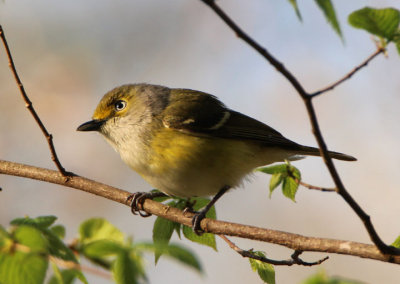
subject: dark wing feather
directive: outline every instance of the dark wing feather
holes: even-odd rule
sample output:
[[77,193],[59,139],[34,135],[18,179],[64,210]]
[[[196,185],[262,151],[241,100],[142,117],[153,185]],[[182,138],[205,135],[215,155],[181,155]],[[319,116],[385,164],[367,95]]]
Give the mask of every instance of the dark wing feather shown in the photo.
[[265,124],[257,120],[235,111],[229,110],[215,97],[201,92],[188,90],[172,90],[170,99],[174,102],[164,110],[162,119],[164,126],[196,136],[205,136],[232,139],[249,140],[271,146],[275,146],[291,148],[298,148],[300,145],[284,137],[277,131]]
[[162,122],[166,127],[187,132],[189,132],[194,135],[197,133],[201,134],[205,134],[222,120],[226,114],[227,109],[217,98],[211,95],[197,91],[182,89],[171,89],[170,101],[173,101],[169,105],[163,112]]
[[256,141],[260,142],[263,144],[271,146],[288,147],[296,147],[300,145],[286,138],[280,133],[274,129],[267,125],[257,120],[235,111],[230,110],[230,117],[224,125],[219,129],[215,131],[214,135],[220,137],[227,138],[242,139]]
[[[303,146],[286,138],[277,131],[265,124],[259,121],[238,112],[227,109],[217,98],[208,94],[196,91],[179,89],[171,89],[170,99],[174,102],[169,104],[162,113],[161,120],[165,127],[177,130],[194,136],[209,137],[217,137],[231,139],[246,140],[272,147],[278,147],[290,150],[301,155],[306,155],[319,156],[319,149],[313,147]],[[330,151],[329,153],[332,158],[348,161],[356,161],[354,157],[344,154]]]

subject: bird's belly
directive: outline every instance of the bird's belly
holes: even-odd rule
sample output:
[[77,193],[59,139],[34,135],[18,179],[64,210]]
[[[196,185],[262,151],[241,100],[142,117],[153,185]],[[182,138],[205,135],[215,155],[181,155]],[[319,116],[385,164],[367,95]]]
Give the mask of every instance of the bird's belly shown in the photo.
[[156,152],[149,160],[145,171],[138,171],[146,181],[156,188],[169,195],[181,197],[204,196],[208,196],[216,194],[222,187],[226,186],[235,187],[241,184],[244,177],[253,171],[253,169],[259,166],[274,162],[276,158],[269,159],[265,157],[263,147],[247,142],[237,140],[217,138],[199,137],[183,134],[175,135],[173,140],[163,139],[156,139],[157,143],[152,143],[152,149]]
[[143,176],[143,178],[156,188],[167,194],[172,196],[183,197],[206,196],[215,195],[224,185],[231,184],[236,187],[236,184],[231,183],[232,181],[224,177],[217,176],[214,172],[201,170],[200,172],[194,168],[192,170],[176,171],[170,171],[166,172],[161,176],[153,177],[155,176]]
[[208,196],[216,194],[221,188],[226,186],[235,187],[240,185],[244,177],[252,172],[254,168],[285,159],[285,155],[276,149],[266,148],[260,145],[249,142],[230,139],[202,137],[198,137],[176,132],[172,136],[165,132],[165,137],[159,135],[150,146],[154,154],[145,159],[121,154],[124,161],[155,188],[169,195],[181,197]]

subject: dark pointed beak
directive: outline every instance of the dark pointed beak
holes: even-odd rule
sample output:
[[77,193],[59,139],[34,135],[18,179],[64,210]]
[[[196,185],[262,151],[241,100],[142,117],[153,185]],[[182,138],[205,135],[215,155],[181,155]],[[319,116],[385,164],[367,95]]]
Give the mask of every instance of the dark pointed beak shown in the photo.
[[92,120],[87,122],[86,122],[81,125],[77,128],[77,131],[99,131],[101,127],[105,122],[107,120]]

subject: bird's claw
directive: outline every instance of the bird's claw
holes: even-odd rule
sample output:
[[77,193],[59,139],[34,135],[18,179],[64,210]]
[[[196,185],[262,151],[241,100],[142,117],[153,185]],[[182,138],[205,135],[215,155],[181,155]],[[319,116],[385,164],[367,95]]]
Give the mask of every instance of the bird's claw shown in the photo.
[[202,211],[198,211],[200,212],[195,212],[195,214],[192,218],[192,229],[196,235],[201,236],[204,232],[204,231],[201,227],[201,221],[205,218],[206,212]]
[[132,214],[136,215],[138,214],[142,217],[148,217],[152,215],[153,214],[148,213],[141,208],[143,208],[143,204],[146,199],[151,198],[153,197],[151,193],[143,192],[137,192],[135,193],[130,195],[127,199],[128,201],[131,200],[131,201],[130,205]]

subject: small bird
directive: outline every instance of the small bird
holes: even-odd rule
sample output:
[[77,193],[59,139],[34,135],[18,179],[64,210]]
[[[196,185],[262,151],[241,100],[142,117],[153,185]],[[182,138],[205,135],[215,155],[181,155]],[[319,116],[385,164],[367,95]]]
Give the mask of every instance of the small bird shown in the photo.
[[[203,92],[187,89],[175,89],[162,86],[146,84],[128,84],[113,89],[104,95],[93,114],[93,119],[79,126],[78,131],[99,131],[120,155],[123,161],[153,186],[169,196],[183,197],[214,196],[208,205],[194,215],[192,221],[195,232],[201,232],[200,222],[211,207],[229,189],[239,186],[244,178],[256,168],[276,162],[299,159],[303,156],[320,156],[319,149],[298,144],[284,137],[277,131],[262,122],[228,108],[214,96]],[[328,152],[331,158],[347,161],[356,161],[354,157],[336,152]],[[133,213],[136,209],[137,201],[153,196],[150,194],[138,195],[132,203]]]

